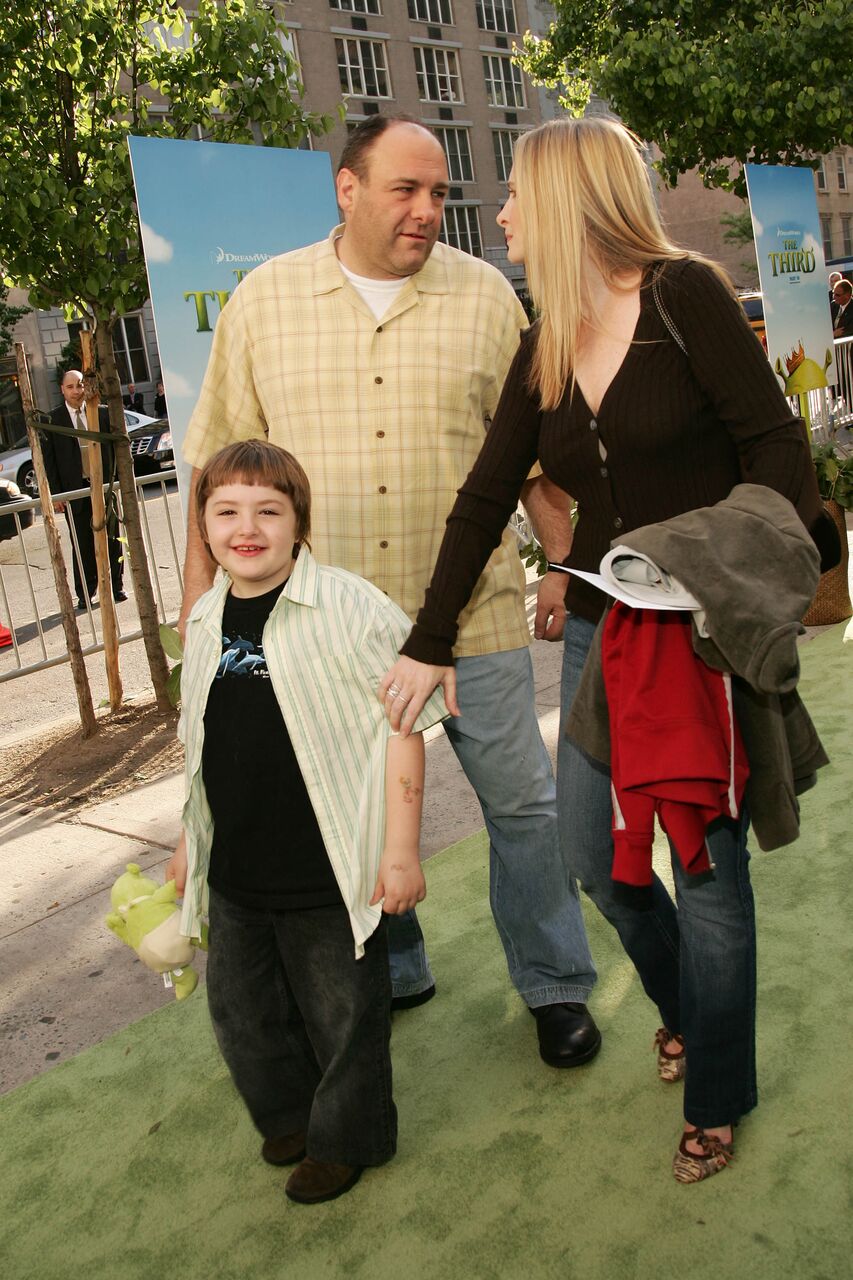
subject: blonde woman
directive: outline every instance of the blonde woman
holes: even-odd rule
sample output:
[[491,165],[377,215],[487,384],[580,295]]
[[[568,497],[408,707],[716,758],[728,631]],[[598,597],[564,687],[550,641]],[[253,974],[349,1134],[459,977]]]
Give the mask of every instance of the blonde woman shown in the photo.
[[[545,546],[552,561],[593,572],[619,533],[715,503],[742,480],[769,485],[792,500],[810,530],[821,526],[820,507],[806,441],[719,267],[673,245],[662,230],[638,141],[616,121],[591,119],[554,121],[523,136],[517,145],[508,201],[498,216],[512,263],[524,263],[540,319],[523,338],[481,455],[458,496],[423,609],[399,660],[379,689],[382,697],[392,681],[403,693],[387,704],[392,724],[405,732],[436,682],[453,691],[452,651],[457,619],[537,457],[549,479],[578,499],[579,515],[573,541]],[[684,1125],[673,1165],[678,1181],[695,1182],[723,1169],[733,1156],[732,1126],[755,1106],[755,928],[746,843],[747,818],[719,820],[708,832],[716,876],[690,885],[676,857],[673,864],[678,910],[660,880],[655,879],[650,911],[621,904],[613,893],[610,776],[569,740],[562,740],[557,768],[562,847],[570,870],[617,932],[664,1024],[655,1038],[659,1076],[667,1082],[685,1078]],[[552,619],[560,617],[565,592],[564,713],[570,705],[605,600],[597,590],[575,577],[549,573]]]

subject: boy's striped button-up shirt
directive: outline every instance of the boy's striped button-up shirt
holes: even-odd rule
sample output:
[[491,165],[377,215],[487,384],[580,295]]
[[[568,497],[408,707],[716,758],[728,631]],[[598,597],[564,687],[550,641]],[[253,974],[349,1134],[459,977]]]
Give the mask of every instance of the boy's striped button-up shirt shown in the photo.
[[[269,674],[352,926],[357,957],[381,917],[381,906],[368,906],[376,881],[385,835],[385,766],[387,741],[392,732],[376,694],[381,677],[394,661],[411,627],[407,616],[375,586],[347,571],[319,564],[303,545],[289,578],[267,621],[262,640]],[[196,604],[189,619],[182,680],[182,711],[179,733],[185,745],[186,799],[182,816],[187,839],[188,868],[181,927],[184,934],[198,937],[207,909],[207,876],[214,825],[202,778],[205,708],[222,652],[222,614],[231,579],[224,575]],[[425,707],[414,728],[421,732],[448,715],[439,689]]]

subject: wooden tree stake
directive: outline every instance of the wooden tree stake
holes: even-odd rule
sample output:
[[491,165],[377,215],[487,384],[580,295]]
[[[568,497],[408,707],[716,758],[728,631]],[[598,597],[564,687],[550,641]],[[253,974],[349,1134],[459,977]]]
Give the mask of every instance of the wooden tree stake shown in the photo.
[[43,520],[76,694],[84,740],[94,735],[98,728],[70,590],[48,481],[44,465],[40,437],[29,419],[34,406],[27,359],[23,344],[15,342],[15,351],[20,395],[27,422],[27,430],[41,505]]
[[[104,654],[111,711],[116,712],[122,704],[123,693],[118,660],[118,630],[113,598],[103,488],[103,465],[101,441],[91,441],[89,447],[90,480],[92,516],[104,645]],[[99,409],[100,399],[94,357],[94,346],[91,332],[83,328],[80,337],[86,405],[86,413],[89,430],[99,431]]]

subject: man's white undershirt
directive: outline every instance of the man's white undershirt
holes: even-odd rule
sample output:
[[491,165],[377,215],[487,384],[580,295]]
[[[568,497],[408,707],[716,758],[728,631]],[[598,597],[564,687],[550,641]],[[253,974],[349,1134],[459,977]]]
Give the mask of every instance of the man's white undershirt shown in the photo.
[[357,275],[340,263],[341,270],[365,302],[369,306],[377,320],[381,320],[410,277],[397,278],[389,280],[380,280]]

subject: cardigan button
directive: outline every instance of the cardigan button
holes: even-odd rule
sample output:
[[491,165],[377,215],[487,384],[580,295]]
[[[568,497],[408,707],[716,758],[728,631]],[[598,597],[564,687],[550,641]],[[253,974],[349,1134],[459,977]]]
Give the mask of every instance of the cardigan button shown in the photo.
[[596,431],[598,426],[596,418],[592,418],[589,425],[589,430]]
[[623,521],[621,517],[618,516],[614,519],[613,524],[615,528],[620,529],[623,527]]
[[607,466],[602,466],[600,469],[600,473],[602,477],[607,477],[609,473]]
[[381,540],[379,543],[379,547],[383,549],[387,549],[388,545],[389,545],[387,540]]

